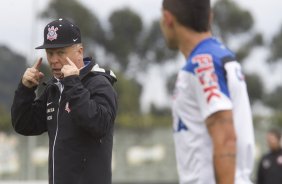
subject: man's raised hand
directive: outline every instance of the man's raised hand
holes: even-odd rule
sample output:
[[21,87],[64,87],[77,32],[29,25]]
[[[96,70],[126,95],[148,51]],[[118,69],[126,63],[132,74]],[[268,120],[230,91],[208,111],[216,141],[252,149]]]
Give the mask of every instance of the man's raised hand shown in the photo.
[[74,63],[67,57],[66,58],[67,62],[68,60],[68,64],[64,65],[61,70],[61,73],[62,71],[64,77],[70,76],[73,75],[79,75],[80,71]]
[[27,87],[30,88],[34,87],[39,85],[40,80],[44,77],[44,75],[43,73],[39,71],[39,69],[42,63],[42,58],[40,58],[31,68],[27,68],[22,78],[22,84]]

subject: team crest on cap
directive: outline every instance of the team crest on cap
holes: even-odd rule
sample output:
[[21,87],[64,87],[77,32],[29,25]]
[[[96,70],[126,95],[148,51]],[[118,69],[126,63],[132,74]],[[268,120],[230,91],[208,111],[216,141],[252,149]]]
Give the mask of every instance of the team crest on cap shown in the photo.
[[58,30],[57,26],[55,29],[54,26],[50,27],[52,28],[48,28],[48,32],[47,37],[48,40],[52,41],[58,38],[56,37],[58,36],[56,32]]

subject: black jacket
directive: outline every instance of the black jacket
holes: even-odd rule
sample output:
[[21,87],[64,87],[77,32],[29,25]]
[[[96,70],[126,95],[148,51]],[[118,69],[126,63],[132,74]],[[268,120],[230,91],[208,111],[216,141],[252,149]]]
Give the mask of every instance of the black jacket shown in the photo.
[[81,71],[79,76],[71,76],[64,78],[61,82],[63,85],[63,90],[61,94],[58,85],[58,81],[54,78],[46,84],[46,88],[40,97],[35,100],[35,88],[31,89],[24,86],[20,83],[16,91],[11,111],[13,128],[19,133],[23,135],[38,135],[47,131],[49,136],[49,184],[111,184],[111,164],[113,140],[113,130],[117,107],[117,97],[112,85],[116,80],[112,73],[98,68],[90,58],[85,59],[88,64]]
[[269,154],[264,155],[259,164],[257,176],[257,184],[282,184],[282,149],[279,149],[279,150],[268,153]]

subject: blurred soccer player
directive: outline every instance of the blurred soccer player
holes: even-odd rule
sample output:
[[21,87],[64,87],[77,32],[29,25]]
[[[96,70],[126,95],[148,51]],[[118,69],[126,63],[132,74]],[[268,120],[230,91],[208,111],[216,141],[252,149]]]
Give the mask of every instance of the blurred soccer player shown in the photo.
[[254,137],[252,118],[247,90],[240,64],[236,60],[235,55],[213,36],[210,29],[211,20],[212,18],[211,13],[210,0],[163,0],[163,6],[161,23],[161,28],[166,41],[169,48],[180,50],[182,54],[186,57],[187,61],[178,74],[172,105],[174,134],[178,171],[181,184],[251,184],[250,175],[253,167]]
[[257,184],[281,184],[282,182],[282,149],[280,141],[281,141],[281,131],[277,129],[270,129],[267,134],[267,135],[266,139],[268,144],[269,150],[269,152],[264,155],[263,156],[260,161],[257,174]]

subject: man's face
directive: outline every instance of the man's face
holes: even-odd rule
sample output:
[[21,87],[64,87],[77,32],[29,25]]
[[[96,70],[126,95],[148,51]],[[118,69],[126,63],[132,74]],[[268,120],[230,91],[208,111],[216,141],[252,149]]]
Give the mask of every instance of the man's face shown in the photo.
[[164,37],[167,45],[170,49],[175,50],[179,49],[178,48],[178,45],[177,40],[175,34],[175,32],[173,28],[174,22],[172,21],[174,21],[171,13],[165,10],[162,10],[162,16],[160,22],[160,27],[162,31]]
[[82,47],[79,45],[72,45],[72,46],[60,48],[56,48],[46,49],[46,53],[48,62],[54,77],[58,78],[62,78],[63,76],[61,70],[63,66],[68,64],[66,57],[68,57],[73,63],[77,65],[78,68],[81,68],[83,66],[82,55]]
[[267,141],[268,145],[271,150],[275,150],[279,148],[280,147],[280,143],[276,136],[272,133],[268,133],[267,136]]

